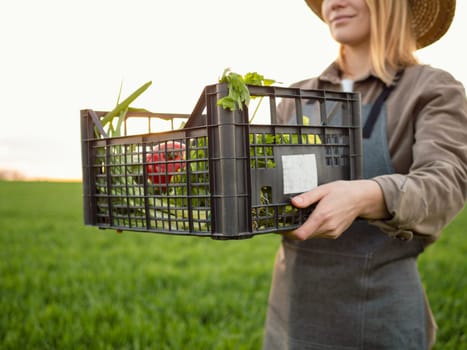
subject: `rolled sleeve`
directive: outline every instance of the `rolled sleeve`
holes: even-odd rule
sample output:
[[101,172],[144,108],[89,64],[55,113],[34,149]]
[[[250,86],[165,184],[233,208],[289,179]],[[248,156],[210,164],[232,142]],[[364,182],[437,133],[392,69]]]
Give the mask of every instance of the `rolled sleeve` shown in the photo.
[[379,176],[373,179],[381,186],[383,192],[387,209],[391,216],[389,220],[381,220],[372,222],[392,236],[410,237],[410,233],[429,236],[428,240],[435,240],[441,231],[463,208],[467,199],[467,102],[464,88],[446,72],[438,72],[435,78],[425,79],[419,88],[421,93],[414,105],[414,117],[413,144],[411,150],[412,163],[407,174],[395,174]]

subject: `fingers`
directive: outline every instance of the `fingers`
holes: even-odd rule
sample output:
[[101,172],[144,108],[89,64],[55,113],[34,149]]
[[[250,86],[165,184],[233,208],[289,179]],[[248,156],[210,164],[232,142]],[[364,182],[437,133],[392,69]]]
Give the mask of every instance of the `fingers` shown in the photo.
[[307,220],[299,227],[290,233],[290,235],[299,240],[304,240],[312,238],[334,238],[333,235],[334,229],[331,227],[327,227],[327,223],[330,221],[323,215],[322,215],[315,209]]
[[336,239],[348,228],[355,218],[359,211],[352,209],[356,207],[354,200],[349,187],[349,182],[339,181],[320,186],[312,190],[294,197],[290,202],[295,206],[299,208],[305,208],[316,203],[316,207],[306,221],[299,227],[293,231],[287,233],[287,237],[300,240],[304,240],[317,237],[324,238]]
[[[285,235],[290,238],[300,240],[304,240],[315,236],[319,236],[318,228],[322,225],[322,220],[316,217],[315,211],[313,211],[311,215],[304,224],[295,230],[289,232]],[[291,199],[291,204],[298,208],[306,208],[320,201],[326,194],[326,186],[321,186],[309,191],[298,195]]]
[[305,223],[293,231],[290,231],[286,236],[293,239],[300,240],[305,240],[313,238],[317,238],[336,239],[349,227],[352,221],[344,221],[328,220],[315,217],[314,218],[312,214]]

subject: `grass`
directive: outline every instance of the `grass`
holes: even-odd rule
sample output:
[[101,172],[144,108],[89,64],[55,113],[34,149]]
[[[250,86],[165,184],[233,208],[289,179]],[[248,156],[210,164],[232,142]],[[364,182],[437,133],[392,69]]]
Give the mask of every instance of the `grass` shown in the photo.
[[442,350],[448,349],[457,350],[467,349],[467,241],[467,206],[444,231],[440,239],[434,244],[426,249],[419,259],[420,272],[439,328],[435,350]]
[[[280,239],[274,235],[265,235],[242,241],[217,241],[206,238],[177,237],[140,233],[117,234],[113,231],[86,227],[82,224],[81,183],[17,182],[0,182],[0,349],[253,349],[261,348],[264,319],[274,257]],[[420,261],[422,276],[440,327],[437,349],[462,349],[467,340],[465,334],[467,328],[466,265],[467,238],[464,233],[467,226],[467,210],[446,229],[438,243],[427,249]]]

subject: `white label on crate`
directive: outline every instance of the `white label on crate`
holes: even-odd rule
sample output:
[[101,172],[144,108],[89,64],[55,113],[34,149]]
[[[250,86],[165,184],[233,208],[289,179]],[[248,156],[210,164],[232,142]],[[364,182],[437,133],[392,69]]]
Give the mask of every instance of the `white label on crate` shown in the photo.
[[284,194],[291,194],[305,192],[314,188],[317,187],[318,182],[317,167],[315,154],[304,154],[300,155],[282,155],[283,175],[283,186]]

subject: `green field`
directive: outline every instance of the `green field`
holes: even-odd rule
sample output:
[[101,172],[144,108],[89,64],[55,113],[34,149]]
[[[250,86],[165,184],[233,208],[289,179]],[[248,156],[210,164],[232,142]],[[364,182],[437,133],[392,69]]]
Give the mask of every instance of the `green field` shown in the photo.
[[[0,349],[236,349],[257,349],[261,347],[263,327],[272,266],[279,239],[276,235],[264,235],[241,241],[216,241],[208,238],[174,237],[154,234],[126,232],[118,235],[114,231],[85,227],[82,222],[81,183],[13,182],[0,182]],[[467,349],[467,267],[467,209],[446,230],[438,243],[427,249],[420,261],[420,268],[440,329],[436,349]]]

